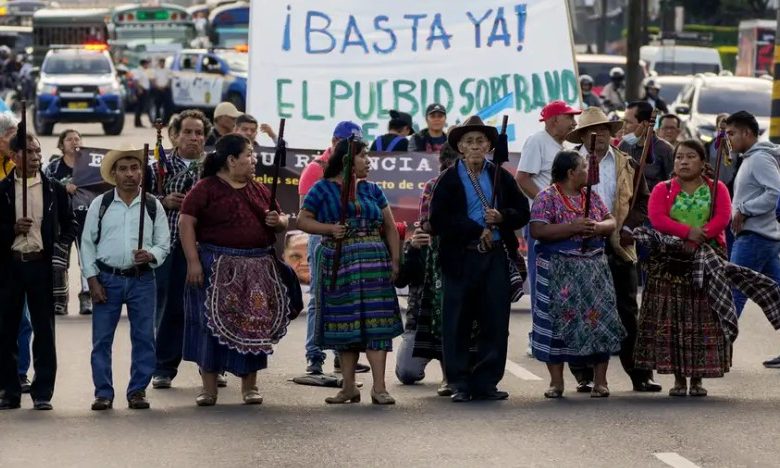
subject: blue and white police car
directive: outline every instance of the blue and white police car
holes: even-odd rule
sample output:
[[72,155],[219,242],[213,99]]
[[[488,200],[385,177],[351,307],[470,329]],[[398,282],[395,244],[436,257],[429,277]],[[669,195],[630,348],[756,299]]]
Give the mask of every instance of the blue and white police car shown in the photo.
[[175,55],[170,66],[173,72],[172,87],[172,98],[175,111],[191,108],[198,108],[211,112],[221,101],[228,101],[232,103],[240,110],[244,111],[246,102],[248,66],[248,53],[235,49],[185,49]]

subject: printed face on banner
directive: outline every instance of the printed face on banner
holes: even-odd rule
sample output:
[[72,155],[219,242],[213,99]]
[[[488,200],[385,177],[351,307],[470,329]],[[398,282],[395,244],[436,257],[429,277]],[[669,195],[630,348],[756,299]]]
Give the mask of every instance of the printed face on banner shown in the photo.
[[389,3],[342,0],[336,3],[311,0],[257,0],[252,11],[248,111],[262,120],[288,119],[288,146],[302,148],[322,148],[330,139],[335,124],[348,119],[361,125],[367,141],[385,133],[391,108],[412,114],[416,127],[425,127],[425,109],[436,101],[446,108],[448,125],[457,124],[476,113],[489,124],[499,126],[503,114],[510,115],[508,133],[511,151],[519,151],[526,136],[543,128],[537,119],[542,106],[557,98],[577,107],[580,93],[575,70],[566,0],[489,0],[478,2],[463,0],[399,0]]

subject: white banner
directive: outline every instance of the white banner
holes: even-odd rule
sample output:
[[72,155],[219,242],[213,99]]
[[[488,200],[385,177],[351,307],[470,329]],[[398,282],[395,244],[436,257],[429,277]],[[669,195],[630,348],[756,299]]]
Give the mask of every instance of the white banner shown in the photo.
[[368,141],[386,132],[389,109],[411,113],[417,127],[425,128],[425,108],[434,101],[446,106],[448,125],[454,125],[477,112],[488,122],[498,126],[502,114],[510,115],[510,150],[519,151],[526,137],[542,128],[538,114],[545,104],[558,98],[577,106],[580,100],[566,0],[480,0],[396,0],[390,3],[361,0],[320,1],[316,0],[252,0],[250,36],[250,65],[247,110],[262,121],[273,123],[282,117],[288,118],[285,137],[291,147],[321,148],[328,147],[334,126],[341,120],[351,120],[361,125]]

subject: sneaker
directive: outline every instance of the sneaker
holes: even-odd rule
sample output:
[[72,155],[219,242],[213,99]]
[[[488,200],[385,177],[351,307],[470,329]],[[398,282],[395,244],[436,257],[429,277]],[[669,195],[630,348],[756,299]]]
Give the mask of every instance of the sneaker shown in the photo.
[[154,376],[152,380],[152,385],[154,389],[167,389],[171,388],[172,384],[172,378],[164,376]]
[[306,374],[311,374],[318,375],[323,374],[323,366],[324,362],[321,360],[309,360],[306,369]]
[[225,374],[218,374],[217,377],[217,384],[218,388],[222,388],[227,387],[227,382],[228,384],[227,378]]
[[91,315],[93,306],[90,294],[89,292],[81,292],[78,297],[79,297],[79,305],[80,303],[79,314],[82,315]]
[[113,401],[105,398],[96,398],[93,402],[91,406],[91,410],[96,411],[102,411],[112,409],[113,405]]
[[767,368],[778,369],[780,369],[780,356],[778,356],[774,358],[763,362],[763,366]]
[[46,400],[38,400],[33,402],[33,409],[35,410],[44,411],[48,411],[53,410],[53,406],[50,401]]
[[25,375],[21,375],[19,376],[21,388],[21,393],[25,394],[30,393],[31,387],[31,383],[27,376]]
[[144,391],[138,391],[128,396],[128,407],[131,409],[150,409],[150,404],[147,399]]

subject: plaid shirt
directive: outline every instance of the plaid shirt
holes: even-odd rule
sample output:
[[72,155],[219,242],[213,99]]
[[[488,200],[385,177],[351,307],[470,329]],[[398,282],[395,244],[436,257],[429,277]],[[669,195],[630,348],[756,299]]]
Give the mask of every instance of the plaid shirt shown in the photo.
[[[719,318],[725,335],[732,342],[737,338],[738,329],[736,311],[731,293],[732,287],[738,289],[761,307],[767,318],[776,330],[780,328],[780,287],[772,279],[750,269],[733,264],[727,261],[708,244],[703,244],[695,253],[694,260],[693,283],[696,287],[705,289],[708,297],[708,303]],[[660,249],[668,253],[681,252],[685,241],[677,237],[662,234],[652,229],[641,227],[634,230],[633,234],[636,241],[653,249]]]
[[[168,156],[168,162],[164,179],[162,182],[162,193],[157,192],[158,163],[155,161],[152,166],[149,190],[153,191],[161,202],[161,204],[164,197],[172,193],[180,193],[185,194],[199,181],[203,159],[195,160],[188,164],[188,161],[178,155],[178,151],[174,151],[174,153]],[[179,233],[178,224],[180,213],[178,209],[165,209],[168,219],[171,238],[171,248],[175,247],[179,240]]]

